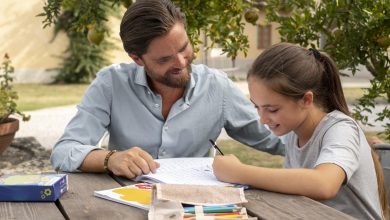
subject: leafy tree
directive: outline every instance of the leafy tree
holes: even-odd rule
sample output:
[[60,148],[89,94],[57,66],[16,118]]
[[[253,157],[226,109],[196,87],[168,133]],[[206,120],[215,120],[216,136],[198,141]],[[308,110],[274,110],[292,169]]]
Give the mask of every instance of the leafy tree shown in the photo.
[[[358,99],[358,103],[354,105],[353,116],[365,124],[370,124],[367,114],[372,114],[372,111],[376,104],[385,102],[386,108],[381,112],[377,114],[376,121],[382,121],[386,119],[390,119],[390,110],[387,105],[390,101],[390,63],[388,49],[390,45],[390,1],[386,0],[324,0],[320,1],[310,0],[269,0],[266,10],[268,20],[276,22],[280,24],[279,31],[282,37],[282,41],[286,41],[299,44],[303,46],[308,46],[320,48],[332,56],[341,70],[347,69],[351,70],[354,76],[360,65],[364,65],[374,78],[371,81],[371,88],[366,89],[364,96]],[[390,123],[385,123],[385,129],[386,139],[390,141]]]
[[[95,74],[96,70],[102,67],[106,61],[102,57],[102,51],[95,51],[100,48],[95,45],[95,50],[91,49],[92,46],[82,41],[82,36],[90,36],[92,31],[96,30],[99,36],[94,37],[98,43],[88,38],[90,42],[99,45],[100,41],[108,36],[109,28],[105,24],[112,13],[113,8],[118,12],[118,6],[128,7],[134,2],[131,0],[85,0],[81,1],[73,0],[47,0],[43,9],[43,13],[38,15],[44,17],[44,27],[54,24],[59,29],[65,30],[71,40],[71,45],[67,50],[69,54],[65,59],[60,76],[60,81],[73,82],[87,81],[91,79],[91,74]],[[252,5],[240,0],[172,0],[186,14],[187,24],[187,31],[191,42],[194,46],[195,52],[199,51],[200,42],[200,35],[202,31],[212,42],[209,47],[213,47],[216,43],[234,62],[237,56],[239,51],[246,53],[249,46],[248,39],[244,32],[244,24],[242,21],[242,13],[247,12],[245,17],[250,23],[255,23],[258,17],[250,7]],[[92,56],[90,60],[83,60],[84,55],[77,54],[77,51],[89,51],[85,54]],[[97,61],[101,62],[97,65],[92,64]],[[81,70],[73,74],[74,69]]]

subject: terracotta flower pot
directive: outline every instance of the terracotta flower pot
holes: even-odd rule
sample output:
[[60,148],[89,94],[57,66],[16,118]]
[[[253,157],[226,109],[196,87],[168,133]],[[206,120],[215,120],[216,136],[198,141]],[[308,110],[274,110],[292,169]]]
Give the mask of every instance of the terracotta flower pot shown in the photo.
[[9,118],[4,121],[4,122],[0,124],[0,156],[6,148],[10,145],[14,137],[16,132],[19,128],[19,120],[14,118]]

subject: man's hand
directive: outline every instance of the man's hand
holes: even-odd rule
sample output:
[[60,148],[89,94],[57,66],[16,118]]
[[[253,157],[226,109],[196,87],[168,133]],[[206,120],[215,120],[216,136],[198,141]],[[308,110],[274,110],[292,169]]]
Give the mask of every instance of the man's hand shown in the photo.
[[154,161],[151,155],[139,147],[135,146],[125,151],[119,151],[115,153],[109,158],[108,163],[108,169],[114,174],[118,176],[123,176],[128,178],[132,178],[142,174],[155,173],[160,164]]

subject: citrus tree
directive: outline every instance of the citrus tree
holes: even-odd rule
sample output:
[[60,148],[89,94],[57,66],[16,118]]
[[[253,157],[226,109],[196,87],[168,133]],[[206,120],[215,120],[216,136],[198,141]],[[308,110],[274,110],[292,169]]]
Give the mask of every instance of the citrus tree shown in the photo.
[[[56,26],[56,33],[61,30],[65,30],[72,43],[67,50],[67,56],[60,74],[60,81],[67,82],[79,82],[91,80],[98,69],[107,63],[104,53],[108,47],[105,43],[109,36],[110,30],[106,23],[110,17],[114,14],[121,16],[126,8],[130,6],[135,0],[85,0],[81,1],[73,0],[46,0],[43,11],[39,16],[43,17],[44,27],[52,25]],[[221,47],[223,52],[234,61],[241,50],[245,56],[249,46],[248,39],[244,32],[243,14],[248,22],[255,24],[258,18],[257,2],[237,0],[171,0],[185,13],[187,21],[187,30],[190,40],[194,47],[195,52],[199,51],[199,47],[202,43],[200,35],[204,32],[211,41],[211,44],[207,47],[212,47],[216,44]],[[86,51],[82,55],[80,51]],[[86,61],[85,57],[90,57]],[[75,72],[74,69],[81,70]],[[117,12],[121,9],[122,13]]]
[[[268,20],[276,22],[280,24],[279,31],[282,37],[282,41],[290,42],[299,44],[303,46],[309,46],[319,48],[331,55],[341,70],[350,70],[353,74],[357,73],[359,67],[364,66],[372,75],[371,88],[366,89],[364,96],[358,99],[358,103],[354,105],[353,116],[357,119],[366,124],[372,124],[368,119],[368,115],[373,113],[374,107],[379,103],[384,104],[385,108],[376,115],[376,121],[383,121],[390,118],[390,110],[388,104],[390,101],[390,63],[388,50],[390,45],[390,1],[386,0],[361,0],[357,1],[351,0],[324,0],[320,1],[310,0],[268,0],[266,10]],[[390,140],[390,123],[385,123],[385,132],[387,140]]]

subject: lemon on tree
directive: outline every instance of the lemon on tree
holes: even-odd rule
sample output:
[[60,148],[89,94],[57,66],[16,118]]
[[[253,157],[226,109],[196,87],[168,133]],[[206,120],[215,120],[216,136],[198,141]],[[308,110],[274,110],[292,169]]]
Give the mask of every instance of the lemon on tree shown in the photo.
[[252,24],[256,24],[257,19],[258,21],[259,15],[257,10],[252,8],[252,9],[249,10],[245,12],[244,17],[247,22]]
[[104,31],[96,29],[96,27],[91,27],[89,28],[88,29],[87,38],[89,42],[93,44],[98,45],[103,41],[104,37]]

